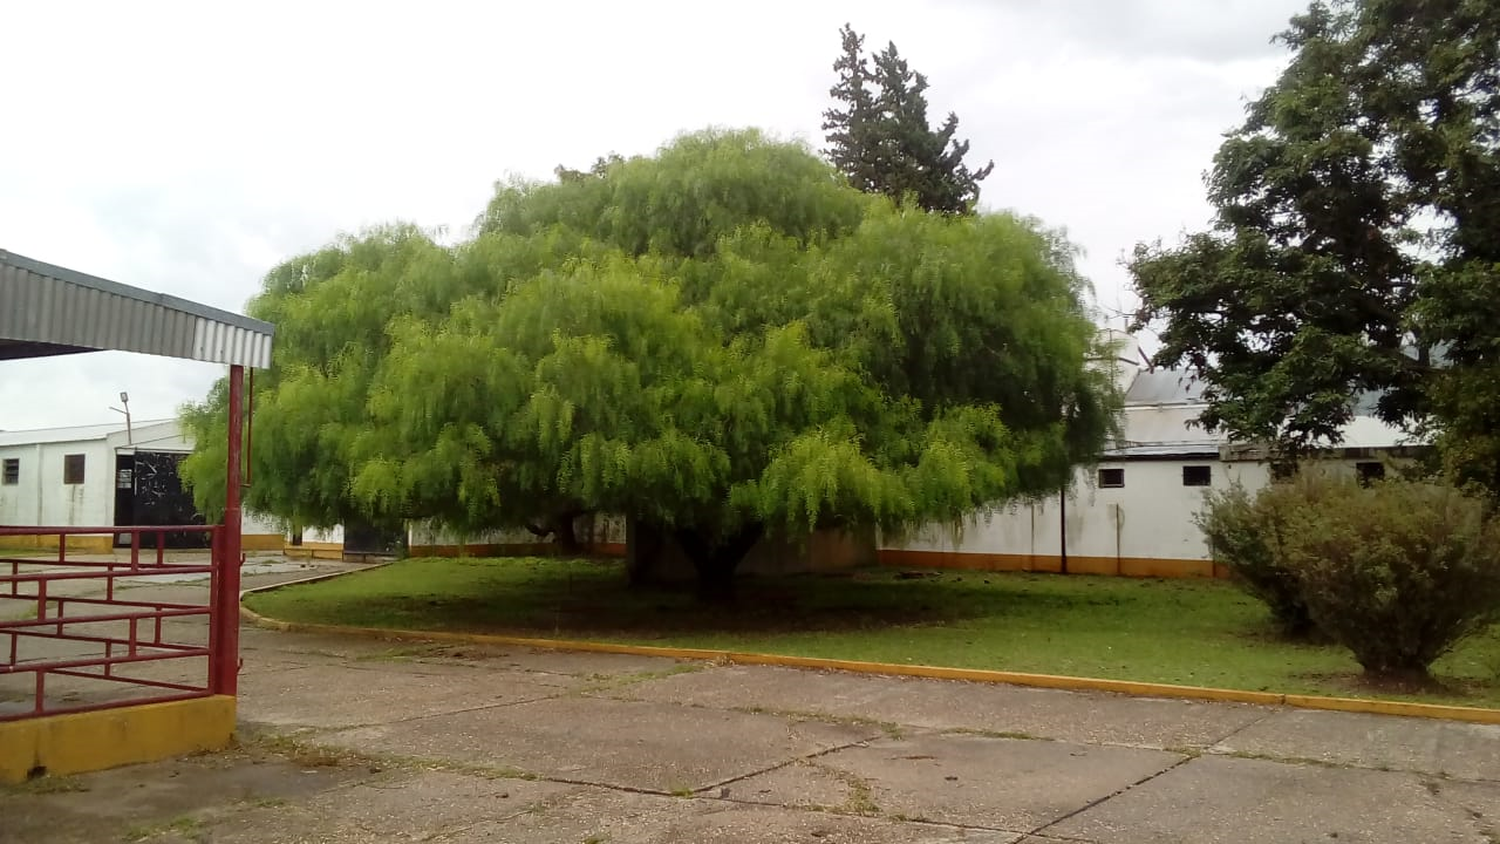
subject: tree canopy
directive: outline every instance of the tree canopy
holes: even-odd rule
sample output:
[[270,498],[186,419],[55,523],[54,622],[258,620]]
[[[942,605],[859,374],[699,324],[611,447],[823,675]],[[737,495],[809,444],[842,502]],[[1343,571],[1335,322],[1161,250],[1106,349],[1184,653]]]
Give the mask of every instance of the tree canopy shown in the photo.
[[955,139],[959,118],[951,111],[939,129],[933,130],[928,123],[926,93],[929,86],[926,76],[911,69],[892,42],[881,52],[866,56],[863,52],[864,37],[845,24],[841,31],[842,52],[833,67],[839,78],[829,93],[839,105],[825,111],[823,129],[828,133],[826,155],[858,190],[883,194],[899,202],[910,194],[922,209],[947,213],[968,213],[976,207],[980,183],[992,173],[993,161],[971,172],[964,160],[970,146],[968,141]]
[[[960,519],[979,507],[1060,489],[1076,464],[1094,459],[1112,427],[1116,400],[1106,373],[1089,365],[1095,337],[1065,242],[1035,222],[1001,214],[953,218],[856,192],[806,149],[745,130],[685,135],[650,157],[611,160],[548,184],[502,183],[471,238],[446,248],[412,227],[381,228],[288,262],[270,273],[250,312],[279,324],[274,368],[256,380],[251,507],[307,525],[424,518],[465,532],[546,522],[568,514],[598,512],[628,516],[672,534],[702,570],[731,571],[747,544],[768,530],[792,535],[830,525],[902,526]],[[201,503],[213,505],[224,396],[220,390],[185,415],[201,446],[186,468]]]
[[1158,363],[1192,365],[1207,375],[1209,406],[1202,423],[1241,439],[1273,441],[1289,455],[1317,442],[1336,442],[1359,394],[1376,395],[1381,419],[1435,434],[1460,475],[1500,488],[1500,444],[1493,436],[1500,413],[1500,178],[1500,4],[1497,0],[1336,0],[1314,4],[1278,37],[1293,53],[1289,68],[1248,108],[1246,122],[1224,140],[1208,180],[1208,197],[1216,209],[1214,227],[1171,247],[1139,245],[1129,265],[1142,301],[1138,323],[1163,325]]

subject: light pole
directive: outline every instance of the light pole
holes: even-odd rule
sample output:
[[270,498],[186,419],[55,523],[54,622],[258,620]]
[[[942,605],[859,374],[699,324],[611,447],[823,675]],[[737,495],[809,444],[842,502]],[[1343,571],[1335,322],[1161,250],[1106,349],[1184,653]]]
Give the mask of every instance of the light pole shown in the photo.
[[127,391],[120,391],[119,397],[124,409],[110,407],[111,410],[121,413],[125,416],[127,431],[127,444],[133,446],[133,435],[129,405],[129,399]]

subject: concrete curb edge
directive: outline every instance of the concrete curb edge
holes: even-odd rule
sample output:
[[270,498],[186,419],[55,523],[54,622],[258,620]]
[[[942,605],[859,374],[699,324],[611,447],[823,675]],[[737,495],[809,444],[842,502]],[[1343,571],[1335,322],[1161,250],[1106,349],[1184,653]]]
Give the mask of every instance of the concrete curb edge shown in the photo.
[[241,591],[240,616],[260,628],[286,632],[335,634],[382,640],[491,645],[706,661],[744,665],[756,665],[1010,685],[1059,690],[1101,692],[1135,696],[1293,707],[1303,709],[1386,715],[1500,725],[1500,709],[1241,690],[982,669],[884,663],[710,649],[681,648],[440,631],[390,629],[293,622],[265,617],[242,604],[247,595],[336,578],[367,568],[315,576]]

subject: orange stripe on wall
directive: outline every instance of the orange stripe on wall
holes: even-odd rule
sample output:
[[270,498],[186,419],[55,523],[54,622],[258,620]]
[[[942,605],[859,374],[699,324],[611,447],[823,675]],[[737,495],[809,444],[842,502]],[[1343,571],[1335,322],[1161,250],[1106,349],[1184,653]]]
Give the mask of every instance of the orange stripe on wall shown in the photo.
[[[1061,573],[1063,560],[1057,555],[1001,554],[997,553],[881,549],[877,556],[881,565],[984,571],[1007,571]],[[1132,577],[1197,578],[1228,577],[1228,570],[1207,560],[1121,557],[1102,557],[1069,555],[1067,559],[1067,573]]]

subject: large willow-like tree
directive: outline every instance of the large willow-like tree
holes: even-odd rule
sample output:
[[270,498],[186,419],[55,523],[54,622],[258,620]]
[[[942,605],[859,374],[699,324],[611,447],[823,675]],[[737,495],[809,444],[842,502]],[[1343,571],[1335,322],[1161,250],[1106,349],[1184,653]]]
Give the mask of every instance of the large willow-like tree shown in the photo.
[[[291,262],[273,272],[251,311],[280,325],[274,371],[258,385],[251,506],[313,525],[349,518],[426,519],[464,531],[551,523],[581,512],[620,513],[675,539],[708,584],[725,585],[748,547],[769,530],[793,536],[820,527],[956,522],[976,509],[1065,486],[1075,465],[1095,458],[1113,424],[1114,399],[1106,377],[1088,365],[1095,337],[1067,245],[1053,233],[1012,215],[944,216],[861,194],[803,147],[744,131],[688,134],[649,157],[609,161],[551,184],[502,184],[470,240],[444,249],[411,229],[382,230]],[[188,414],[202,443],[215,443],[213,410]],[[208,478],[214,455],[188,472]]]

